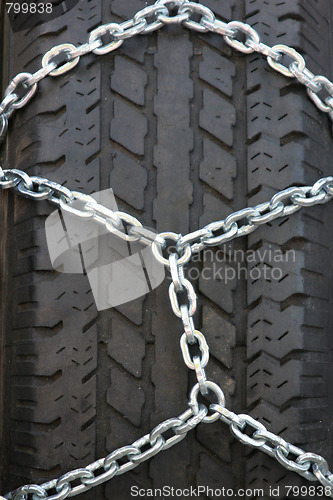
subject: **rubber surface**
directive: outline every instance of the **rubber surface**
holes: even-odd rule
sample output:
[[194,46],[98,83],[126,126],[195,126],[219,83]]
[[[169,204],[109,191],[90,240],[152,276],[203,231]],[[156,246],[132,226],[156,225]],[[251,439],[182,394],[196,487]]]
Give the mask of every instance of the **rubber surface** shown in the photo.
[[[113,187],[119,205],[152,228],[186,233],[241,208],[267,200],[274,192],[292,184],[310,185],[319,177],[331,175],[332,138],[328,119],[313,106],[302,87],[272,70],[261,56],[236,54],[219,36],[193,33],[176,26],[126,42],[115,53],[102,57],[86,56],[70,74],[44,80],[36,97],[12,119],[6,148],[2,149],[2,165],[49,177],[75,190],[90,193]],[[3,417],[2,422],[1,493],[31,481],[39,483],[85,465],[142,436],[160,422],[184,412],[194,379],[185,367],[179,347],[181,324],[173,315],[168,301],[167,280],[151,294],[118,308],[97,312],[86,276],[54,273],[47,253],[44,219],[53,209],[46,202],[36,203],[6,192],[1,194],[1,292]],[[193,278],[206,268],[206,274],[195,280],[201,308],[194,321],[207,337],[211,355],[206,375],[224,388],[229,408],[259,418],[269,429],[305,449],[325,455],[333,467],[332,425],[332,305],[332,248],[333,204],[307,209],[269,224],[223,248],[209,252],[194,264]],[[282,499],[284,485],[306,484],[299,476],[285,471],[270,458],[235,441],[225,424],[200,425],[182,443],[80,498],[129,499],[132,484],[143,488],[204,486],[254,489],[280,485]],[[288,2],[249,0],[243,2],[204,0],[222,20],[243,19],[257,29],[266,44],[286,43],[303,52],[310,70],[332,78],[332,15],[330,1],[294,0]],[[88,32],[100,24],[129,18],[146,3],[138,0],[90,1],[80,3],[64,16],[27,32],[12,34],[4,17],[3,86],[18,72],[38,70],[42,55],[53,46],[65,42],[84,43]],[[263,277],[264,266],[280,268],[279,280]],[[251,251],[252,259],[230,258],[231,250]],[[243,269],[238,279],[224,280],[228,268],[237,271],[239,263]],[[273,261],[279,250],[284,256],[281,262]]]

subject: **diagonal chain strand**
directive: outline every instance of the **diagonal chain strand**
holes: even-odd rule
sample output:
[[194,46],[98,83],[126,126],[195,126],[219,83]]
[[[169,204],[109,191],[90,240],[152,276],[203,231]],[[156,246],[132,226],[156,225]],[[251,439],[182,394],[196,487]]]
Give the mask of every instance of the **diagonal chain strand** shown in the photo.
[[[225,219],[213,222],[200,229],[186,235],[179,235],[169,232],[156,235],[144,228],[140,222],[129,214],[111,210],[99,204],[90,196],[73,191],[62,185],[39,176],[30,176],[19,169],[4,169],[0,169],[0,189],[13,189],[23,196],[36,200],[45,200],[70,213],[82,218],[90,218],[103,225],[110,231],[126,241],[142,240],[152,243],[153,256],[170,269],[172,281],[169,290],[170,301],[174,313],[182,320],[184,331],[180,341],[184,361],[188,368],[195,371],[197,382],[191,391],[188,410],[178,417],[169,419],[158,425],[151,433],[97,461],[83,468],[69,472],[59,478],[40,485],[26,485],[0,499],[25,500],[36,499],[61,500],[70,496],[75,496],[136,467],[161,451],[167,449],[186,437],[187,433],[201,422],[208,423],[220,420],[228,424],[233,435],[242,443],[258,449],[274,458],[288,470],[294,471],[311,481],[317,480],[323,485],[325,495],[333,497],[333,477],[324,458],[313,453],[306,452],[267,430],[265,426],[247,414],[237,415],[225,408],[224,394],[218,385],[206,379],[205,368],[209,360],[209,349],[203,333],[195,329],[193,319],[197,305],[196,296],[192,284],[185,278],[184,267],[191,259],[192,254],[250,233],[261,225],[280,217],[291,215],[303,207],[326,203],[333,198],[333,176],[320,179],[311,186],[293,186],[277,193],[267,202],[232,213]],[[222,35],[226,43],[234,49],[246,54],[256,52],[266,57],[270,67],[287,77],[295,78],[306,87],[308,95],[317,107],[333,120],[333,84],[325,76],[313,74],[306,66],[303,56],[291,47],[281,44],[271,47],[261,42],[258,32],[248,24],[239,21],[221,22],[210,9],[201,4],[183,0],[159,0],[154,4],[146,7],[135,14],[133,18],[122,23],[111,23],[99,26],[90,32],[87,42],[79,46],[67,43],[52,48],[42,57],[42,67],[34,73],[21,73],[15,76],[6,88],[4,98],[0,104],[0,144],[5,139],[10,118],[16,110],[26,105],[37,91],[39,82],[45,78],[59,76],[73,69],[79,62],[80,58],[88,54],[103,55],[116,50],[125,40],[141,34],[148,34],[169,24],[179,24],[200,33],[210,32]],[[205,396],[209,391],[215,393],[218,403],[209,405],[210,415],[207,407],[198,403],[199,392]],[[176,243],[176,252],[165,258],[163,253],[167,251],[167,239]],[[190,347],[197,342],[202,355],[191,358]],[[188,304],[179,304],[178,294],[186,291]],[[162,433],[173,430],[174,435],[166,440]],[[130,228],[126,233],[121,230],[123,221]],[[246,426],[254,429],[252,436],[245,432]],[[109,34],[110,41],[103,45],[102,38]]]
[[[75,496],[107,481],[118,475],[125,473],[135,468],[140,464],[162,451],[168,449],[184,439],[189,431],[193,429],[206,418],[208,410],[205,406],[201,405],[196,413],[190,408],[177,417],[166,420],[157,426],[148,434],[137,440],[130,445],[117,449],[104,458],[96,461],[83,468],[71,471],[58,478],[41,485],[32,484],[23,486],[5,495],[5,499],[12,500],[44,499],[53,500],[62,500],[70,496]],[[173,431],[173,435],[165,440],[163,434],[169,430]],[[140,449],[149,446],[144,452]],[[122,464],[118,463],[122,458]]]
[[[247,414],[236,414],[230,411],[221,405],[211,404],[209,409],[220,414],[220,419],[229,425],[231,433],[243,444],[255,448],[276,459],[285,469],[295,472],[310,481],[319,481],[323,487],[323,492],[327,496],[333,497],[333,474],[329,470],[327,461],[321,456],[311,452],[306,452],[302,449],[286,441],[282,438],[268,431],[264,425]],[[253,430],[252,436],[245,432],[246,427]]]

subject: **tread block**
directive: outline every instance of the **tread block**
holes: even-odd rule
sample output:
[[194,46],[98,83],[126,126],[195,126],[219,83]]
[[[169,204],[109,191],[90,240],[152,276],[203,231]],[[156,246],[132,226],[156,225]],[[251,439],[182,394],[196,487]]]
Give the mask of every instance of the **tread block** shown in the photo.
[[220,193],[226,198],[230,200],[233,198],[233,180],[236,175],[236,162],[235,157],[226,151],[219,147],[213,142],[206,138],[203,143],[203,160],[200,165],[200,179],[213,189]]
[[[114,153],[113,165],[114,167],[110,175],[110,183],[111,187],[114,187],[114,192],[127,203],[139,210],[144,208],[144,191],[147,185],[147,171],[137,160],[133,160],[131,157],[126,155],[120,151]],[[134,177],[136,181],[133,185],[131,181]]]
[[145,399],[145,395],[140,384],[136,382],[130,377],[122,372],[116,367],[111,367],[111,384],[107,392],[107,402],[116,410],[136,426],[141,426],[141,414]]
[[207,306],[203,306],[202,318],[203,330],[209,344],[211,352],[225,367],[229,369],[232,368],[232,352],[236,342],[236,331],[235,326],[220,315],[211,307]]
[[115,56],[114,61],[114,70],[111,74],[111,90],[116,92],[133,102],[135,104],[143,106],[145,103],[145,89],[147,82],[147,73],[137,65],[121,56]]
[[135,329],[116,318],[112,320],[112,332],[111,337],[108,342],[108,355],[119,363],[128,371],[137,378],[140,378],[142,373],[142,361],[145,355],[145,342],[140,333]]
[[110,138],[124,147],[131,152],[138,155],[144,155],[144,139],[147,133],[147,119],[138,111],[124,102],[119,100],[115,100],[114,107],[114,117],[111,121]]
[[233,94],[233,78],[235,75],[235,67],[233,63],[208,47],[204,47],[202,53],[202,60],[200,64],[199,73],[200,78],[231,98]]
[[236,119],[234,107],[228,102],[222,99],[208,88],[203,90],[203,108],[200,114],[200,126],[220,141],[230,147],[233,145],[233,131],[232,127],[236,124]]

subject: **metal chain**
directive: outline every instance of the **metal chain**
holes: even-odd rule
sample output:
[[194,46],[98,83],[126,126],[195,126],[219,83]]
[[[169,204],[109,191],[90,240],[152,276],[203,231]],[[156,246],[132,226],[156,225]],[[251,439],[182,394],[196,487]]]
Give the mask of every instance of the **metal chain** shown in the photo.
[[[280,44],[271,47],[261,42],[258,32],[248,24],[238,21],[233,21],[225,23],[217,19],[213,11],[199,3],[182,0],[158,0],[155,4],[148,6],[136,13],[133,19],[120,23],[110,23],[99,26],[90,33],[87,42],[77,47],[69,42],[51,48],[42,58],[42,67],[33,74],[25,72],[19,74],[13,78],[6,89],[4,98],[0,104],[0,143],[4,140],[8,127],[8,120],[15,110],[24,107],[36,93],[39,82],[47,76],[60,76],[71,70],[78,64],[81,57],[91,53],[102,55],[109,53],[117,49],[125,40],[141,34],[147,34],[170,24],[180,24],[192,30],[202,33],[209,31],[223,36],[226,43],[234,49],[246,54],[256,52],[266,57],[269,65],[277,71],[288,77],[294,77],[307,88],[307,93],[319,109],[327,114],[333,121],[333,83],[322,75],[315,75],[306,67],[304,57],[294,49],[286,45]],[[103,44],[103,38],[106,34],[110,38],[110,42]],[[323,92],[327,94],[323,98],[319,94]],[[245,42],[238,39],[245,36]],[[192,18],[199,16],[199,21]]]
[[[90,219],[105,227],[109,232],[128,242],[134,242],[141,241],[147,243],[154,241],[161,246],[165,243],[163,239],[151,231],[142,227],[140,221],[131,215],[121,211],[114,211],[100,204],[91,196],[79,192],[73,191],[57,183],[38,176],[30,176],[26,173],[20,170],[14,169],[2,170],[0,166],[0,189],[5,189],[12,188],[16,190],[23,196],[35,200],[47,200],[69,214],[85,219]],[[127,232],[123,229],[125,223]]]
[[[169,258],[169,264],[172,281],[169,287],[169,296],[172,309],[175,315],[183,320],[184,332],[180,340],[180,344],[185,364],[190,369],[195,371],[198,383],[198,387],[202,395],[207,395],[209,391],[209,383],[206,378],[205,368],[209,360],[209,349],[204,335],[198,330],[194,329],[193,317],[197,308],[197,298],[192,284],[184,277],[184,264],[181,257],[176,253],[172,253]],[[201,357],[197,355],[191,358],[190,351],[190,346],[197,343],[201,353]],[[187,303],[179,304],[179,296],[186,293]]]
[[[333,196],[333,176],[318,179],[312,186],[296,187],[290,187],[279,192],[274,195],[271,200],[257,205],[253,207],[248,207],[231,214],[224,220],[213,222],[207,225],[202,229],[193,232],[181,237],[178,241],[177,248],[180,252],[190,244],[192,253],[199,252],[205,248],[222,244],[230,241],[235,238],[242,236],[247,235],[255,230],[260,226],[280,217],[289,216],[304,207],[309,207],[319,204],[323,204],[331,200]],[[239,221],[245,221],[245,224],[239,226]]]
[[[329,470],[326,460],[318,455],[305,452],[270,432],[259,422],[246,414],[237,415],[226,409],[223,392],[217,384],[206,380],[205,369],[209,359],[208,345],[202,333],[194,327],[193,318],[197,305],[196,295],[192,285],[184,276],[184,265],[190,261],[192,254],[208,247],[221,244],[240,236],[247,235],[262,225],[279,217],[291,215],[302,207],[325,203],[333,197],[333,177],[319,179],[313,186],[291,187],[275,194],[268,202],[240,210],[219,221],[213,222],[202,228],[186,235],[179,235],[169,232],[157,235],[143,227],[138,220],[125,212],[113,211],[99,204],[93,197],[70,190],[64,186],[39,176],[31,176],[18,169],[2,170],[0,166],[0,189],[14,189],[27,198],[38,200],[46,200],[73,215],[91,219],[104,226],[108,231],[129,242],[141,240],[151,244],[154,255],[162,264],[170,268],[172,280],[169,289],[171,305],[175,314],[182,319],[184,331],[180,342],[185,364],[196,373],[198,382],[190,393],[189,409],[178,417],[164,421],[150,433],[138,440],[83,468],[67,473],[60,478],[41,485],[28,485],[8,494],[5,498],[16,500],[44,499],[59,500],[76,495],[130,470],[159,452],[172,446],[184,438],[189,431],[201,422],[208,423],[220,419],[228,424],[234,436],[243,443],[259,449],[278,460],[286,469],[294,471],[310,480],[319,480],[325,488],[325,494],[333,497],[333,475]],[[43,56],[41,68],[34,73],[20,73],[10,81],[0,106],[0,144],[4,140],[8,127],[8,121],[16,110],[25,106],[36,93],[40,81],[49,76],[54,77],[67,73],[78,64],[81,57],[91,53],[102,56],[115,50],[127,39],[137,35],[150,33],[169,24],[180,24],[199,33],[212,32],[223,36],[226,43],[234,49],[246,54],[256,52],[266,57],[269,65],[277,71],[287,77],[294,77],[307,88],[307,93],[317,107],[333,120],[333,83],[324,76],[316,75],[309,71],[301,54],[292,48],[281,44],[271,47],[261,42],[258,32],[248,24],[237,21],[225,23],[217,19],[212,11],[201,4],[183,0],[158,0],[154,5],[148,6],[136,13],[133,19],[120,23],[109,23],[98,27],[91,32],[86,43],[77,47],[69,42],[53,47]],[[213,413],[208,416],[208,409],[198,403],[198,394],[207,395],[209,391],[214,393],[219,403],[208,406]],[[197,342],[202,356],[190,356],[190,346]],[[166,257],[168,239],[175,243],[176,251]],[[243,431],[247,425],[255,429],[251,437]],[[162,434],[171,429],[175,435],[166,440]],[[183,294],[187,296],[185,303],[179,304]],[[128,460],[120,466],[118,461],[124,457]],[[110,40],[106,43],[102,40],[106,35]],[[148,449],[142,452],[141,448],[148,445]],[[293,461],[288,455],[293,455],[297,458]]]
[[[184,264],[179,264],[180,259],[178,253],[172,253],[169,258],[169,264],[172,281],[169,288],[170,302],[175,315],[182,318],[185,331],[181,338],[180,343],[184,361],[189,369],[195,370],[198,382],[191,391],[189,405],[196,414],[199,410],[198,394],[207,395],[210,390],[217,396],[219,403],[210,405],[209,409],[214,413],[204,418],[202,423],[213,422],[219,419],[229,424],[231,432],[241,443],[260,450],[274,458],[287,470],[295,472],[310,481],[318,481],[323,485],[325,495],[333,497],[333,474],[329,470],[327,461],[322,457],[314,453],[304,451],[269,431],[263,424],[246,414],[237,415],[225,408],[225,399],[221,389],[216,383],[206,380],[205,368],[209,360],[209,348],[203,334],[199,331],[194,329],[192,317],[195,313],[197,306],[196,296],[193,286],[184,276]],[[249,208],[231,215],[226,220],[227,226],[244,217],[241,213],[245,213],[246,217],[255,216],[256,209]],[[300,194],[294,190],[287,192],[285,191],[273,197],[271,201],[273,207],[288,197]],[[190,357],[189,346],[197,342],[202,356]],[[188,304],[179,305],[178,296],[186,292]],[[245,431],[246,425],[254,430],[251,437]],[[314,190],[314,196],[318,196],[320,189],[318,184]],[[322,181],[321,186],[325,186],[328,184]],[[329,182],[333,182],[331,177]]]
[[[158,425],[148,434],[137,440],[130,445],[122,447],[114,451],[105,458],[98,460],[83,468],[71,471],[56,479],[40,485],[31,484],[21,487],[5,496],[6,499],[15,500],[34,500],[39,499],[60,500],[80,494],[111,479],[115,476],[123,474],[135,468],[140,464],[162,451],[168,449],[184,439],[189,431],[195,428],[201,421],[205,421],[208,411],[207,407],[201,404],[195,413],[191,407],[177,417],[168,419]],[[162,435],[171,430],[175,434],[167,439]],[[118,463],[122,458],[122,464]],[[143,447],[147,448],[142,452]]]
[[[280,437],[268,431],[264,425],[247,414],[235,414],[224,407],[224,405],[210,404],[209,409],[220,414],[220,419],[229,425],[231,433],[243,444],[250,446],[259,450],[274,458],[287,470],[295,472],[310,481],[318,481],[324,486],[325,495],[329,496],[333,498],[333,474],[329,470],[327,461],[321,456],[310,452],[306,452]],[[247,427],[254,430],[251,436],[246,431]]]
[[[212,222],[203,228],[185,235],[168,232],[157,234],[144,228],[139,220],[124,212],[113,211],[102,205],[89,195],[70,190],[64,186],[39,176],[29,176],[26,172],[16,169],[8,169],[2,170],[0,166],[0,189],[15,189],[20,195],[33,200],[46,200],[70,214],[87,219],[92,219],[105,226],[107,230],[115,234],[124,240],[132,242],[142,240],[152,244],[152,251],[158,261],[172,270],[189,262],[193,253],[199,252],[208,247],[219,245],[228,242],[235,238],[249,234],[260,226],[278,218],[291,215],[302,208],[326,203],[333,198],[333,176],[321,178],[311,186],[291,187],[278,192],[268,201],[255,206],[242,209],[229,215],[226,219]],[[163,256],[163,251],[167,246],[167,239],[176,243],[177,255],[177,263],[171,264],[170,259]],[[182,317],[181,309],[177,304],[174,293],[178,293],[182,277],[178,277],[171,292],[171,299],[176,316]],[[121,230],[123,222],[128,228],[128,235]],[[238,225],[243,220],[246,224]]]

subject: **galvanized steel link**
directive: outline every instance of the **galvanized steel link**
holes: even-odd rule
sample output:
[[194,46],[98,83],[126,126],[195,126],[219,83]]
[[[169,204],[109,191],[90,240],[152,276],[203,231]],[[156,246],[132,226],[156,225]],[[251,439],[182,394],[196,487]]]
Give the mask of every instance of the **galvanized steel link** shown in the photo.
[[133,19],[131,19],[120,24],[121,29],[122,27],[122,32],[114,32],[112,35],[115,40],[123,40],[134,37],[135,36],[142,33],[145,29],[147,27],[147,23],[146,19],[142,19],[141,22],[139,22],[135,23]]
[[300,464],[305,463],[309,461],[312,467],[312,472],[319,482],[324,486],[330,488],[331,492],[331,496],[333,499],[333,474],[329,470],[328,464],[326,460],[322,457],[316,454],[309,452],[307,452],[298,457],[296,461]]
[[86,203],[84,207],[86,211],[91,211],[93,214],[93,219],[103,224],[109,223],[112,227],[112,233],[116,229],[121,228],[122,224],[122,219],[118,216],[116,212],[98,203],[94,199],[94,203],[90,202]]
[[[218,400],[218,404],[223,407],[225,406],[225,397],[223,392],[221,388],[215,383],[211,381],[205,381],[205,385],[207,389],[214,393]],[[200,410],[200,406],[198,402],[198,397],[200,389],[200,384],[198,383],[194,385],[191,391],[189,405],[192,410],[194,414],[198,414]],[[213,414],[205,416],[202,420],[203,423],[212,423],[216,421],[221,417],[218,411],[214,411]]]
[[207,384],[207,380],[205,371],[201,360],[199,356],[194,356],[193,359],[193,363],[196,375],[197,380],[199,385],[199,389],[202,395],[204,395],[208,394],[209,390]]
[[[183,434],[188,432],[196,427],[206,416],[208,412],[208,411],[207,407],[203,405],[199,405],[198,410],[199,411],[190,418],[183,424],[181,426],[177,426],[174,430],[176,434],[180,434],[183,435]],[[193,414],[193,410],[191,408],[182,414],[182,417],[184,420]]]
[[299,71],[298,66],[293,63],[289,66],[289,68],[290,72],[296,77],[298,81],[306,87],[315,92],[319,92],[321,88],[320,85],[314,82],[315,75],[311,72],[305,67],[303,71]]
[[[194,330],[194,338],[198,341],[198,345],[202,355],[200,362],[202,368],[205,368],[208,363],[209,359],[209,349],[204,335],[198,330]],[[195,371],[195,366],[194,362],[191,358],[186,334],[184,333],[180,340],[180,344],[183,355],[184,361],[187,367]]]
[[[0,104],[0,116],[5,117],[7,121],[16,109],[12,106],[18,101],[18,96],[15,94],[7,94],[9,95],[5,96]],[[7,130],[8,125],[7,123],[6,130]],[[4,130],[1,134],[3,135]]]
[[187,338],[187,342],[190,344],[194,344],[195,343],[194,330],[194,325],[192,316],[190,314],[189,308],[186,304],[182,304],[180,307],[181,317],[183,324],[184,329],[184,333],[185,333]]
[[[163,15],[167,17],[169,13],[168,9],[163,4],[155,4],[146,7],[135,14],[133,21],[134,25],[141,23],[144,19],[146,22],[146,27],[142,32],[146,34],[154,31],[162,27],[164,23],[160,20],[158,20],[158,15]],[[148,19],[152,17],[155,19],[150,23],[148,23]]]
[[[318,85],[318,90],[307,88],[307,92],[310,97],[319,109],[324,112],[327,113],[333,110],[333,83],[323,76],[319,75],[313,77],[312,82]],[[324,101],[316,94],[324,88],[329,95],[325,99]]]
[[37,83],[38,83],[43,79],[49,75],[57,66],[55,62],[50,62],[43,67],[41,68],[31,75],[31,77],[27,80],[26,85],[28,86],[32,86]]
[[[248,54],[252,53],[255,49],[254,46],[259,46],[260,42],[260,38],[258,32],[249,25],[238,21],[232,21],[227,24],[227,28],[234,33],[231,35],[224,35],[225,41],[232,47],[243,53]],[[246,39],[244,43],[236,39],[237,33],[241,33],[246,35]]]
[[257,43],[250,38],[249,40],[249,37],[246,41],[246,45],[251,48],[256,52],[265,56],[270,56],[273,60],[278,61],[281,59],[281,55],[273,50],[272,47],[269,46],[261,42]]
[[0,112],[0,144],[1,144],[6,135],[8,127],[8,119],[5,114],[1,114]]
[[33,75],[30,73],[20,73],[13,78],[7,87],[5,91],[5,97],[12,95],[16,95],[17,89],[21,85],[25,91],[25,95],[14,101],[11,105],[13,109],[18,109],[22,107],[32,98],[35,93],[37,89],[37,83],[27,85]]
[[[173,232],[163,232],[158,235],[160,239],[164,241],[163,245],[160,244],[157,239],[153,242],[152,246],[152,250],[153,254],[158,261],[162,264],[169,268],[171,262],[163,256],[163,250],[165,250],[167,246],[167,240],[170,240],[176,243],[180,240],[181,235]],[[190,261],[192,253],[191,252],[191,248],[189,244],[188,244],[179,252],[179,256],[177,262],[178,266],[184,265]]]
[[[117,228],[116,224],[113,222],[113,218],[106,218],[105,225],[106,229],[120,238],[128,242],[138,242],[142,237],[138,234],[129,234]],[[119,219],[131,228],[132,227],[137,227],[141,228],[142,226],[141,222],[137,219],[129,214],[121,211],[115,211],[114,216]]]
[[[189,315],[192,316],[195,314],[197,306],[197,297],[195,292],[193,286],[189,280],[183,278],[182,284],[186,290],[187,296],[189,303],[188,305],[189,309]],[[169,292],[170,302],[174,313],[177,317],[181,318],[181,312],[174,283],[172,282],[169,287]]]
[[3,176],[0,179],[0,188],[5,188],[3,189],[15,187],[17,190],[17,186],[22,182],[26,188],[32,190],[33,188],[33,184],[30,176],[23,171],[16,169],[6,169],[1,171]]
[[123,34],[124,32],[123,28],[119,24],[113,23],[108,24],[100,26],[92,31],[89,36],[88,43],[90,45],[94,44],[99,42],[99,46],[91,51],[97,55],[104,55],[116,49],[121,46],[124,41],[123,39],[112,39],[108,44],[102,45],[102,36],[109,34],[113,38],[113,33]]
[[175,292],[176,293],[180,292],[184,290],[183,280],[185,279],[184,273],[184,269],[182,265],[179,265],[178,261],[179,257],[176,253],[172,253],[169,258],[169,264],[171,276],[172,281],[173,281]]
[[73,44],[65,43],[60,45],[56,46],[51,49],[43,56],[42,61],[42,67],[44,68],[49,67],[49,64],[56,61],[51,61],[62,54],[67,62],[59,64],[55,63],[56,64],[56,68],[47,73],[51,76],[59,76],[71,70],[79,63],[80,57],[76,56],[75,58],[71,58],[70,54],[77,49]]
[[178,13],[180,15],[187,13],[200,15],[200,22],[194,21],[190,17],[182,22],[184,26],[191,29],[202,33],[208,31],[208,28],[204,24],[205,20],[211,23],[215,23],[215,16],[213,12],[208,8],[199,3],[189,2],[185,1],[179,8]]
[[228,27],[228,23],[225,23],[217,19],[216,18],[213,22],[206,18],[204,16],[200,21],[203,27],[207,28],[207,30],[217,34],[222,35],[222,36],[227,35],[231,37],[234,35],[235,31],[229,28]]
[[293,68],[296,68],[298,72],[302,73],[305,68],[305,61],[303,57],[296,50],[283,44],[279,44],[272,47],[273,52],[281,55],[286,55],[293,59],[292,63],[287,67],[277,60],[274,60],[271,56],[267,56],[267,60],[270,66],[274,69],[282,74],[287,77],[293,77],[294,75],[290,69],[290,65],[293,64]]

